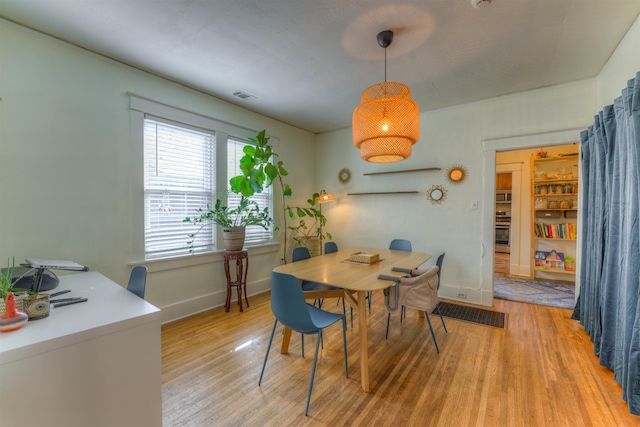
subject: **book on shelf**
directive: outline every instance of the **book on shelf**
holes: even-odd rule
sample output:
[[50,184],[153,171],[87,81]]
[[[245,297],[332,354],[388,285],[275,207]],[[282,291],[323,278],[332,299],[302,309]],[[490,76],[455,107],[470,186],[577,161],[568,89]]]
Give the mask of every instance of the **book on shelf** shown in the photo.
[[561,239],[566,240],[570,239],[575,240],[576,238],[576,224],[571,223],[553,224],[548,224],[534,223],[534,229],[535,237],[542,238]]

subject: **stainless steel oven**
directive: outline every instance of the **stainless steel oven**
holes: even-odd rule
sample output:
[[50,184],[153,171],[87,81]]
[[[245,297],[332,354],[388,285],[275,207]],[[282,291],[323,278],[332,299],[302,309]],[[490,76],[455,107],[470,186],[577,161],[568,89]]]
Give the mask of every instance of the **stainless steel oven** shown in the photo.
[[511,217],[509,212],[501,212],[496,212],[495,233],[495,251],[497,252],[510,253],[510,235]]

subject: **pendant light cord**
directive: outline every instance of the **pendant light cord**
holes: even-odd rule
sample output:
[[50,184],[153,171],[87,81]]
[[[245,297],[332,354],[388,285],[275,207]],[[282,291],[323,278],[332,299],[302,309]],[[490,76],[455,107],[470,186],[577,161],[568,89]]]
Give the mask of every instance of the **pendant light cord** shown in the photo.
[[387,81],[387,49],[385,46],[384,51],[385,57],[384,61],[385,65],[384,70],[384,78],[385,84]]

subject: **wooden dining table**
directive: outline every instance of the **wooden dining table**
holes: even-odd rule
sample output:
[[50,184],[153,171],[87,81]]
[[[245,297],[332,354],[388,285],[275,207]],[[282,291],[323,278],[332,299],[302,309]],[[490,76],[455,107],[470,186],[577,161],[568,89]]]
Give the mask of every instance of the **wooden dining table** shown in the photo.
[[[365,392],[370,391],[369,376],[367,322],[367,308],[366,297],[369,292],[383,290],[391,286],[393,281],[377,279],[379,275],[402,276],[402,272],[393,272],[391,267],[416,268],[431,258],[430,254],[426,253],[402,251],[367,247],[354,247],[292,263],[281,265],[275,268],[275,272],[290,274],[301,280],[305,280],[341,288],[342,290],[305,292],[305,298],[344,297],[356,310],[359,320],[360,354],[361,376],[362,387]],[[350,261],[350,255],[358,252],[368,254],[379,254],[380,261],[372,264],[356,263]],[[291,330],[286,327],[281,349],[282,354],[288,353],[288,348],[291,335]]]

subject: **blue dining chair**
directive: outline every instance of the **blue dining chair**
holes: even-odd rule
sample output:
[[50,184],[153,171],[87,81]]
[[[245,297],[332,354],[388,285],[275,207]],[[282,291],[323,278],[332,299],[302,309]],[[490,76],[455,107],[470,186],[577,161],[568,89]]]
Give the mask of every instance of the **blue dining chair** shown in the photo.
[[[303,292],[310,291],[333,290],[339,290],[340,288],[319,283],[303,280],[301,286]],[[295,247],[292,252],[292,262],[295,262],[311,258],[308,248],[304,247]],[[314,305],[318,304],[318,308],[322,308],[323,300],[321,299],[314,300]],[[346,316],[346,308],[345,303],[343,298],[342,300],[343,312]],[[302,338],[303,356],[304,354],[304,335]],[[352,328],[353,326],[353,318],[352,320]]]
[[328,254],[333,253],[338,251],[338,247],[336,243],[332,241],[328,241],[330,242],[326,242],[324,246],[324,254]]
[[145,293],[146,284],[146,280],[148,269],[146,266],[135,266],[130,273],[130,277],[128,282],[127,289],[128,290],[138,296],[139,298],[144,299]]
[[389,249],[392,250],[399,250],[411,252],[412,250],[412,246],[410,241],[409,240],[401,239],[393,239],[390,244]]
[[271,272],[271,308],[275,318],[258,385],[261,385],[262,380],[273,339],[278,322],[294,331],[304,334],[313,334],[318,335],[308,392],[305,415],[308,415],[310,400],[316,368],[319,346],[322,339],[323,329],[341,320],[343,332],[343,346],[346,376],[348,379],[348,366],[346,336],[346,318],[344,314],[327,312],[311,305],[306,302],[298,280],[295,276],[276,272]]

